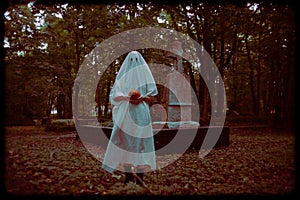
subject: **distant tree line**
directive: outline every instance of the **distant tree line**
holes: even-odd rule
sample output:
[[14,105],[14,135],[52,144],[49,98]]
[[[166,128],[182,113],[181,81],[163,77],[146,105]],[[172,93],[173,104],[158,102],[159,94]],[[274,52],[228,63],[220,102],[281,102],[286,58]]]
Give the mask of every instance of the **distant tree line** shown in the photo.
[[[188,35],[205,48],[216,64],[225,83],[228,109],[242,114],[260,116],[273,116],[286,127],[292,127],[294,123],[295,84],[295,14],[293,8],[288,4],[257,3],[227,4],[211,4],[192,1],[178,4],[132,3],[125,4],[117,3],[88,5],[90,4],[51,4],[47,5],[30,3],[26,4],[9,4],[5,10],[4,17],[5,31],[4,36],[5,88],[6,124],[17,124],[26,119],[40,118],[51,115],[51,110],[56,109],[58,118],[72,118],[72,94],[75,77],[85,57],[95,46],[111,36],[131,29],[150,26],[172,29]],[[104,110],[99,117],[109,117],[109,105],[108,96],[116,74],[124,57],[120,57],[117,61],[111,64],[109,72],[102,76],[95,97],[95,103]],[[209,95],[198,70],[185,63],[186,71],[200,103],[201,117],[207,119],[211,111]],[[146,61],[156,60],[158,52],[144,49]]]

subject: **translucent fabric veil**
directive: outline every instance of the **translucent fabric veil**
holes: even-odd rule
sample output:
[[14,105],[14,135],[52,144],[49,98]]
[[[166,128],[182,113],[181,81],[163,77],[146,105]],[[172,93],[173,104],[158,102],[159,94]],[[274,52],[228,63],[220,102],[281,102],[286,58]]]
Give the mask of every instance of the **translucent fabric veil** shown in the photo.
[[[141,54],[137,51],[133,51],[128,54],[123,62],[115,80],[113,87],[110,93],[110,101],[113,106],[112,112],[114,125],[103,162],[103,168],[112,173],[119,163],[127,163],[135,166],[140,165],[147,165],[154,169],[156,168],[156,163],[151,119],[148,104],[145,102],[135,105],[129,103],[129,92],[133,89],[138,90],[141,94],[140,98],[148,98],[157,95],[158,93],[154,79],[148,66]],[[123,100],[119,101],[114,100],[117,97],[123,97]]]
[[137,89],[144,85],[148,85],[146,86],[150,88],[146,91],[140,91],[142,97],[147,97],[156,95],[157,91],[154,79],[150,70],[146,62],[140,53],[136,51],[131,51],[127,56],[122,64],[120,69],[118,73],[113,87],[110,94],[110,100],[113,105],[117,105],[121,102],[115,102],[113,99],[118,96],[123,96],[128,97],[128,93],[134,88]]

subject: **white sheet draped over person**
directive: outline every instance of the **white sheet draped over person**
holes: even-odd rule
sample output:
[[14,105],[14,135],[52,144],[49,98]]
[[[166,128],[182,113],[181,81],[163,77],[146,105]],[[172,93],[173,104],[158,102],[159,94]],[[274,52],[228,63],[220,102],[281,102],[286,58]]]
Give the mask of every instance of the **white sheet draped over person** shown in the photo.
[[[156,170],[156,161],[154,143],[152,128],[152,123],[149,108],[147,102],[152,97],[158,94],[156,84],[149,67],[140,53],[136,51],[133,51],[128,54],[123,62],[115,80],[113,87],[110,93],[110,101],[113,106],[112,114],[114,124],[111,136],[106,151],[102,165],[104,169],[111,173],[113,173],[119,163],[124,164],[124,169],[126,174],[126,178],[125,182],[133,181],[131,173],[131,166],[137,167],[142,166],[147,166],[152,170]],[[130,96],[133,91],[138,94],[134,100]],[[143,170],[139,172],[142,175]]]

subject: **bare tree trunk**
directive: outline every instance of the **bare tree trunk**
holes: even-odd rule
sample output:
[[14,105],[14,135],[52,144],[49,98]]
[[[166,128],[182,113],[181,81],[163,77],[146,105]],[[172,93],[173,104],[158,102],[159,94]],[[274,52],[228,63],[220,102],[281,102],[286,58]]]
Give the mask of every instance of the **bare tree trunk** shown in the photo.
[[107,117],[108,117],[109,102],[109,98],[110,90],[111,82],[112,81],[108,80],[106,86],[106,94],[105,103],[104,116]]
[[[233,97],[230,105],[230,109],[235,110],[237,110],[237,100],[238,94],[237,96],[238,92],[237,94],[238,88],[238,83],[239,85],[238,79],[237,81],[233,81],[231,88],[232,88],[233,93]],[[237,76],[234,74],[236,71],[237,65],[238,65],[236,61],[236,60],[237,59],[235,55],[233,59],[232,68],[233,76]]]
[[261,23],[260,23],[258,39],[258,50],[257,54],[258,54],[257,64],[256,71],[257,69],[256,84],[256,108],[255,113],[256,115],[260,115],[261,106],[260,105],[260,96],[261,90],[260,86],[261,80],[261,41],[262,31],[262,27]]
[[[212,35],[209,24],[210,22],[210,18],[209,9],[204,9],[203,16],[204,20],[203,27],[203,44],[204,48],[209,55],[211,55],[212,51],[211,45],[212,41],[211,35]],[[209,117],[208,116],[209,111],[208,109],[209,105],[208,96],[208,89],[204,84],[204,88],[201,84],[202,83],[206,84],[205,83],[204,81],[200,81],[200,87],[199,91],[203,90],[202,91],[203,105],[201,112],[201,117],[204,122],[207,122]]]
[[291,34],[288,39],[287,54],[287,61],[288,73],[288,77],[287,88],[288,86],[287,93],[287,102],[286,106],[287,116],[287,131],[291,133],[295,133],[295,85],[295,75],[298,73],[295,73],[295,66],[294,59],[295,54],[292,53],[295,51],[294,35],[292,34]]
[[267,102],[268,106],[268,114],[273,114],[274,108],[274,86],[275,76],[274,65],[274,61],[272,61],[272,64],[270,66],[270,73],[268,89],[268,95],[267,99],[268,98]]
[[247,55],[248,60],[249,64],[250,72],[249,78],[251,95],[252,99],[252,111],[255,115],[257,113],[256,96],[255,92],[254,79],[254,67],[253,62],[251,56],[251,51],[248,42],[248,34],[249,33],[245,34],[245,40]]
[[64,100],[64,96],[60,91],[57,98],[57,117],[58,119],[62,119],[63,117],[63,108]]
[[101,78],[97,85],[95,97],[95,101],[98,109],[97,114],[97,118],[100,123],[100,118],[102,118],[102,112],[101,108],[102,104],[101,95],[103,92],[103,86],[102,88],[100,84]]
[[51,112],[53,103],[53,97],[51,93],[49,95],[48,93],[47,107],[45,115],[46,117],[50,117],[51,116]]
[[73,118],[72,117],[72,88],[73,87],[69,86],[67,87],[67,91],[65,95],[66,99],[65,98],[64,114],[64,118],[69,119]]

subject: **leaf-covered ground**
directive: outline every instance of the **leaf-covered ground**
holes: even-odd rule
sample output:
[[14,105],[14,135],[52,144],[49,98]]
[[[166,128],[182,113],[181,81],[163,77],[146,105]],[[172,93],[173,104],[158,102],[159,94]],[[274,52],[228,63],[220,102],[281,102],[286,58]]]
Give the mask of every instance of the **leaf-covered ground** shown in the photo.
[[[37,194],[52,195],[123,195],[127,194],[138,195],[212,195],[246,195],[250,194],[261,195],[286,195],[294,191],[295,183],[295,169],[294,136],[267,129],[231,129],[229,147],[212,150],[204,159],[200,158],[198,152],[186,153],[176,161],[166,167],[154,172],[146,173],[144,180],[148,187],[153,192],[132,183],[123,184],[124,175],[114,176],[101,169],[101,163],[88,152],[80,141],[76,140],[70,133],[58,133],[44,132],[42,128],[28,127],[7,127],[5,135],[5,164],[6,168],[5,183],[7,193],[21,195],[28,194],[33,195]],[[167,157],[160,158],[160,162],[166,161]]]

